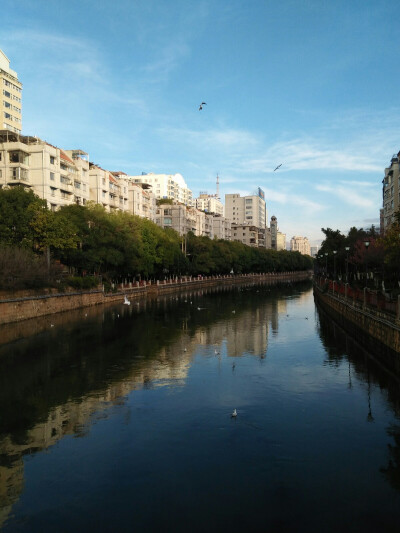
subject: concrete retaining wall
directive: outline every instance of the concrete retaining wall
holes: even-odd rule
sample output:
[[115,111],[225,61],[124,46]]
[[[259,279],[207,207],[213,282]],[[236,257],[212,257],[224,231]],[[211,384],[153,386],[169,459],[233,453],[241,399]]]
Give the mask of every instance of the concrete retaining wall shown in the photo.
[[396,318],[377,311],[366,309],[352,301],[344,299],[322,291],[317,285],[314,285],[314,296],[317,304],[319,305],[339,323],[341,327],[347,331],[372,353],[377,352],[377,359],[381,358],[383,363],[396,373],[400,373],[400,323]]
[[0,325],[21,321],[67,311],[106,303],[119,302],[123,300],[125,294],[131,299],[139,298],[149,295],[156,296],[160,294],[205,287],[266,281],[277,282],[287,280],[299,281],[310,278],[310,272],[288,272],[284,273],[253,274],[236,276],[212,276],[199,279],[195,278],[172,279],[152,284],[127,284],[116,287],[116,292],[106,293],[101,290],[74,292],[59,294],[53,292],[39,295],[25,291],[19,294],[7,294],[3,292],[0,296]]

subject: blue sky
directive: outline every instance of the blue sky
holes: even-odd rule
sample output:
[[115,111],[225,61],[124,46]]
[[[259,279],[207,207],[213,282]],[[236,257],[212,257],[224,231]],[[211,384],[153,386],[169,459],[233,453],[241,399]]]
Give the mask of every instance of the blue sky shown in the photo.
[[[110,170],[121,170],[130,174],[145,172],[181,173],[196,197],[200,191],[216,193],[216,174],[220,175],[220,193],[252,194],[259,185],[265,190],[268,216],[277,215],[280,230],[290,239],[293,235],[306,235],[314,245],[324,239],[320,227],[330,227],[346,233],[351,226],[362,227],[379,224],[382,177],[392,155],[400,150],[398,118],[400,41],[395,23],[399,4],[393,0],[303,0],[162,0],[17,0],[2,0],[2,18],[0,26],[0,48],[6,53],[23,84],[23,133],[37,136],[65,149],[80,148],[88,152],[92,161]],[[197,107],[203,99],[207,104],[201,112]]]

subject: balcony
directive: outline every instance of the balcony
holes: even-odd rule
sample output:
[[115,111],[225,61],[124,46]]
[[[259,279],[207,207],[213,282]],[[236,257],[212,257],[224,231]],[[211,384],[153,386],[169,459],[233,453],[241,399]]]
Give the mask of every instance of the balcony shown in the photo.
[[8,184],[12,185],[19,184],[25,184],[31,187],[30,183],[28,170],[25,169],[20,167],[9,168],[9,173]]

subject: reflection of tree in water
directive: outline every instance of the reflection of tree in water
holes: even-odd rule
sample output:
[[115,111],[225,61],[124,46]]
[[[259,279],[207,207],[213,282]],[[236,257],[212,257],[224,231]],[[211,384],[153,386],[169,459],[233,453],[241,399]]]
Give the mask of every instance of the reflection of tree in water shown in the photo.
[[[399,384],[400,378],[384,368],[378,361],[379,354],[376,352],[372,355],[355,341],[322,310],[317,306],[319,321],[319,334],[328,355],[328,363],[338,365],[347,359],[349,367],[349,387],[352,388],[351,370],[361,383],[366,385],[367,410],[366,419],[369,423],[374,421],[373,411],[371,407],[371,384],[379,387],[381,393],[385,394],[387,402],[391,405],[395,415],[400,416],[400,403]],[[389,456],[387,466],[380,469],[386,479],[394,489],[400,491],[400,426],[392,425],[387,428],[387,434],[394,442],[388,444],[388,452]]]

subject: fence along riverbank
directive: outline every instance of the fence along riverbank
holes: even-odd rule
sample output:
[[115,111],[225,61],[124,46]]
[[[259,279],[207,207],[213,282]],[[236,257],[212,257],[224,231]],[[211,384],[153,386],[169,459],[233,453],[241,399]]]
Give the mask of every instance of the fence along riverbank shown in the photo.
[[343,284],[321,277],[314,277],[314,296],[317,304],[321,306],[327,313],[332,315],[339,324],[363,345],[379,353],[376,359],[381,359],[383,363],[393,371],[400,376],[400,297],[394,301],[387,300],[381,297],[377,293],[366,288],[362,290],[353,289],[347,284]]
[[4,293],[0,294],[0,325],[3,325],[76,309],[114,302],[123,302],[125,294],[129,300],[149,296],[156,297],[160,294],[202,287],[247,283],[255,283],[261,281],[277,282],[282,281],[299,281],[311,278],[311,274],[308,270],[303,272],[295,272],[252,274],[216,276],[195,277],[187,276],[152,282],[143,281],[139,282],[115,285],[112,292],[105,292],[104,287],[89,291],[76,291],[64,293],[51,292],[41,293],[24,291],[20,293],[10,294]]

